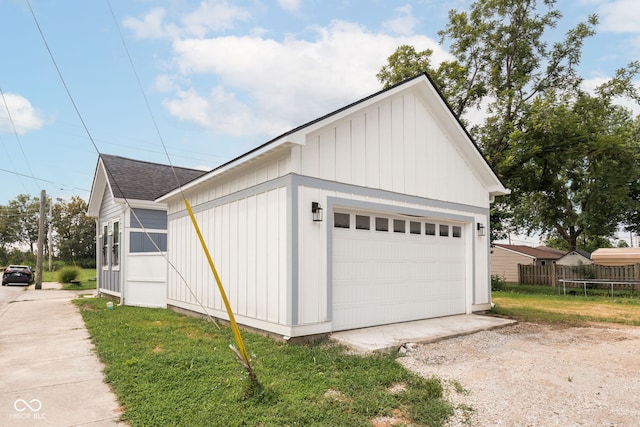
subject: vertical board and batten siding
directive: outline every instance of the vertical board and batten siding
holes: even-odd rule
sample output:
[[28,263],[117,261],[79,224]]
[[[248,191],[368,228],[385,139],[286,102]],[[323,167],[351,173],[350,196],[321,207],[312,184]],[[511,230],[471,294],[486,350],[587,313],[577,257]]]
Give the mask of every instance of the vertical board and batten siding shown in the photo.
[[[213,259],[235,315],[244,318],[285,325],[287,321],[287,282],[287,252],[286,241],[281,237],[287,235],[287,188],[283,186],[230,201],[202,210],[194,206],[195,215]],[[169,256],[171,261],[182,274],[187,284],[171,269],[168,276],[168,299],[170,304],[202,312],[201,304],[209,310],[217,310],[216,315],[225,317],[225,309],[214,278],[189,217],[183,215],[169,222]],[[187,285],[191,288],[191,293],[187,289]]]
[[428,108],[413,93],[404,93],[384,101],[372,108],[357,112],[310,134],[305,145],[293,153],[300,156],[300,160],[295,159],[294,164],[300,164],[300,174],[338,182],[391,191],[396,193],[483,207],[489,207],[487,191],[449,139],[448,135],[431,116]]
[[[312,124],[306,134],[304,129],[295,131],[290,141],[296,141],[304,134],[304,143],[286,142],[271,151],[242,159],[234,169],[224,170],[186,191],[218,269],[239,323],[279,333],[285,331],[293,336],[331,331],[332,297],[330,270],[333,262],[333,231],[328,228],[333,211],[327,202],[344,201],[347,206],[377,208],[392,215],[430,214],[457,222],[465,231],[464,246],[452,251],[465,260],[457,265],[464,270],[465,312],[474,305],[487,306],[490,301],[488,248],[487,237],[476,236],[475,222],[488,222],[489,192],[482,182],[492,182],[484,170],[470,167],[477,160],[474,153],[467,155],[464,137],[443,112],[430,110],[442,106],[426,98],[428,92],[412,89],[388,95],[380,100]],[[180,197],[169,199],[168,255],[186,282],[171,268],[168,274],[168,304],[226,318],[220,296]],[[320,202],[324,208],[325,221],[313,222],[310,210],[311,202]],[[416,275],[422,267],[416,264],[408,267]]]
[[[267,155],[265,159],[258,159],[254,160],[237,171],[231,171],[218,178],[215,183],[200,185],[197,190],[192,189],[184,193],[192,207],[194,207],[218,199],[229,196],[239,191],[241,191],[286,175],[291,172],[291,164],[288,150],[284,149],[277,152]],[[181,197],[180,200],[170,202],[168,206],[168,215],[178,212],[183,211],[185,207]]]
[[[120,283],[120,270],[113,270],[111,266],[111,257],[113,256],[112,247],[112,240],[106,236],[108,244],[107,260],[103,260],[101,254],[98,258],[101,262],[97,267],[100,277],[98,286],[103,290],[113,294],[119,294],[121,290]],[[101,207],[99,214],[99,227],[101,234],[105,224],[108,225],[109,234],[113,232],[113,221],[119,221],[122,225],[123,207],[121,204],[116,204],[112,195],[108,187],[105,187]],[[106,262],[106,268],[103,268],[103,262]],[[98,249],[102,251],[102,247]],[[121,259],[122,257],[122,249],[121,251]]]

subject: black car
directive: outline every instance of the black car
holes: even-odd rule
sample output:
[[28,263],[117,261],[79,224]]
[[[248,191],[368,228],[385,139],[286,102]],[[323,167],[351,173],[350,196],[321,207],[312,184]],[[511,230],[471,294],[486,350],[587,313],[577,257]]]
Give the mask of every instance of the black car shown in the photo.
[[20,265],[9,265],[4,271],[2,277],[2,286],[12,283],[21,283],[30,285],[34,283],[35,277],[34,273],[30,266]]

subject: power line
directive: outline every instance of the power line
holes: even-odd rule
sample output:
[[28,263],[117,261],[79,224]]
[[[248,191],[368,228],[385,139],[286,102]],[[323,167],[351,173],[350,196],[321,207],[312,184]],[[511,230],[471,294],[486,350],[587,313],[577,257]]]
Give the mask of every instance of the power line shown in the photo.
[[[3,100],[6,111],[17,142],[26,164],[28,168],[31,173],[31,177],[33,177],[33,172],[27,156],[26,156],[16,127],[4,93],[0,87],[0,94]],[[37,186],[40,190],[41,188],[37,180],[35,180]]]

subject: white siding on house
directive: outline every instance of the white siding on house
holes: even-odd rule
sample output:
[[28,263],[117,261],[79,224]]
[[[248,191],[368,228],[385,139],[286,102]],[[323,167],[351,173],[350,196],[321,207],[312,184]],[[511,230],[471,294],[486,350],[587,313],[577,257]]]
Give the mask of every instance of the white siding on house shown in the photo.
[[[217,205],[207,209],[197,211],[195,215],[213,259],[231,306],[236,316],[285,325],[287,318],[287,263],[286,242],[279,237],[286,234],[286,222],[287,190],[283,186]],[[169,254],[171,263],[183,274],[186,285],[174,269],[169,270],[168,287],[168,303],[178,306],[202,304],[205,308],[217,311],[218,315],[227,318],[223,302],[189,217],[183,215],[178,218],[171,219],[169,224]],[[187,285],[192,291],[186,292]]]
[[[106,185],[103,196],[98,219],[98,225],[100,233],[104,230],[104,226],[108,225],[109,236],[102,236],[102,239],[107,239],[108,247],[106,265],[103,264],[102,251],[101,246],[97,255],[98,262],[96,267],[98,275],[98,286],[101,291],[116,296],[120,296],[121,292],[121,283],[120,268],[113,269],[112,264],[112,259],[113,255],[110,235],[113,233],[113,223],[118,221],[121,227],[124,223],[124,205],[120,204],[116,204],[109,188]],[[122,251],[123,247],[121,240],[120,245],[120,262],[123,258]]]
[[[490,301],[488,236],[477,236],[476,223],[488,224],[490,196],[502,194],[505,190],[425,78],[403,88],[394,88],[286,134],[195,181],[183,191],[193,208],[221,277],[237,320],[241,324],[291,336],[333,331],[332,318],[336,306],[333,269],[337,266],[334,254],[342,242],[336,244],[332,222],[334,208],[409,217],[434,218],[456,224],[463,230],[464,237],[450,253],[456,256],[447,281],[458,284],[448,309],[428,314],[438,315],[488,309]],[[169,203],[168,256],[179,272],[169,269],[168,304],[227,318],[215,283],[182,202],[182,195],[176,192],[159,199]],[[413,292],[421,291],[422,262],[404,264],[411,275],[408,280]],[[324,209],[324,222],[313,222],[311,211],[312,202],[318,202]],[[376,256],[381,260],[387,247],[380,246]],[[437,278],[425,276],[423,281],[436,285]],[[381,284],[380,293],[393,291],[392,287]],[[424,250],[427,255],[437,253],[437,246]],[[446,283],[432,294],[447,291]],[[349,327],[349,321],[337,327]]]
[[307,137],[307,143],[299,150],[292,151],[301,158],[291,163],[300,166],[300,175],[317,176],[321,179],[392,191],[397,193],[478,206],[489,207],[488,190],[481,185],[478,178],[451,142],[450,137],[430,115],[427,107],[414,95],[407,93],[386,100],[373,108],[358,112],[318,130]]

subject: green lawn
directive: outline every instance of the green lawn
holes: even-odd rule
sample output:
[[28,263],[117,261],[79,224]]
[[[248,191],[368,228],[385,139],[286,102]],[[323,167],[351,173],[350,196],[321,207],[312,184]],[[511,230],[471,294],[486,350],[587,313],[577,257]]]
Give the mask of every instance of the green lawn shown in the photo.
[[107,310],[107,299],[77,299],[87,327],[105,366],[106,381],[110,384],[125,409],[123,417],[131,426],[370,426],[376,417],[394,415],[401,425],[441,426],[452,413],[452,405],[443,399],[441,382],[437,379],[424,379],[409,372],[399,365],[392,354],[362,356],[349,354],[341,347],[329,342],[304,345],[292,345],[253,333],[243,332],[246,347],[253,360],[252,364],[262,386],[262,392],[251,394],[247,374],[227,347],[234,342],[230,329],[205,320],[182,316],[170,310],[123,307]]
[[[81,281],[80,285],[67,283],[63,283],[63,289],[74,290],[88,290],[96,288],[96,269],[82,269],[78,268],[79,274],[77,279]],[[59,282],[58,271],[49,272],[45,270],[42,275],[43,282]]]
[[565,295],[560,288],[560,295],[557,288],[545,286],[507,285],[500,291],[493,291],[492,296],[495,306],[492,311],[497,314],[514,318],[521,321],[572,324],[582,324],[592,322],[614,323],[627,325],[640,326],[640,297],[637,292],[625,291],[614,291],[614,297],[608,296],[607,290],[588,290],[588,295],[584,296],[581,290],[577,290],[575,295]]

